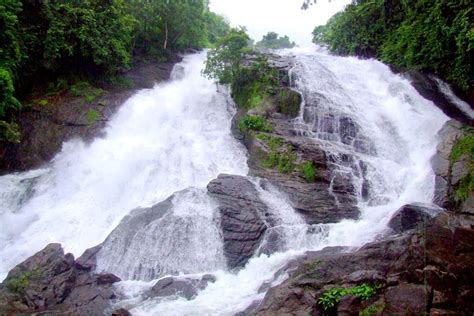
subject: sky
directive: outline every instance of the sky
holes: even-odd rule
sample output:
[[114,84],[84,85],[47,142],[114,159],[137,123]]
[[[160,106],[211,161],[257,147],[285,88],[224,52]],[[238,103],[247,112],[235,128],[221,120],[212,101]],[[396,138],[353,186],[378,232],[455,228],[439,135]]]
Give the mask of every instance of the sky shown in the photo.
[[319,0],[307,10],[301,10],[302,0],[210,0],[210,7],[212,11],[223,15],[227,17],[232,26],[237,26],[242,25],[247,27],[249,35],[257,42],[269,31],[273,31],[280,35],[287,35],[300,46],[308,46],[311,42],[312,37],[311,33],[315,26],[325,24],[328,19],[333,15],[344,8],[352,0]]

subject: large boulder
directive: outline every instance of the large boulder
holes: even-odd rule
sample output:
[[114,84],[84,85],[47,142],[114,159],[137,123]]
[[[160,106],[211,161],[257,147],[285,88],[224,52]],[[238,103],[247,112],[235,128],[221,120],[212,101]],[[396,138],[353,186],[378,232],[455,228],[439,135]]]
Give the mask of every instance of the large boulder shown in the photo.
[[209,194],[219,203],[220,220],[220,224],[222,231],[224,246],[224,253],[227,259],[227,263],[230,268],[241,267],[245,265],[249,258],[253,256],[263,239],[267,228],[265,217],[269,216],[267,207],[261,200],[254,184],[244,177],[240,176],[221,174],[218,178],[211,181],[207,187]]
[[49,244],[48,246],[12,269],[0,287],[0,314],[35,313],[41,312],[50,313],[61,313],[75,315],[86,314],[100,315],[110,306],[110,300],[116,296],[111,285],[121,280],[113,274],[94,274],[88,269],[82,269],[76,263],[72,254],[65,254],[60,244]]
[[394,232],[398,233],[402,233],[408,230],[414,229],[420,226],[424,225],[433,218],[439,213],[443,211],[443,209],[435,205],[426,204],[422,203],[415,203],[411,204],[405,205],[398,210],[396,212],[389,221],[388,225]]

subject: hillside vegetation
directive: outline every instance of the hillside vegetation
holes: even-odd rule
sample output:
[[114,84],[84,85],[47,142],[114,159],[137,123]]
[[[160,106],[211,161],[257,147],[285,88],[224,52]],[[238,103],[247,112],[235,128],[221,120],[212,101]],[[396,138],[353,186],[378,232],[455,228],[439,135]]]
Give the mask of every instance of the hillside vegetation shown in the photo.
[[139,59],[154,60],[164,60],[174,52],[189,48],[197,48],[211,46],[228,31],[229,27],[225,19],[209,11],[207,1],[201,0],[188,1],[174,0],[113,0],[107,1],[91,0],[73,1],[65,0],[51,1],[1,0],[0,5],[0,85],[0,141],[20,142],[20,132],[15,120],[22,107],[21,103],[33,92],[53,94],[83,80],[97,80],[101,78],[109,78],[129,68],[133,62]]
[[344,55],[355,55],[367,57],[375,57],[386,63],[405,69],[424,70],[435,74],[452,84],[466,95],[473,93],[472,88],[474,84],[474,7],[471,0],[358,0],[347,6],[344,11],[333,16],[326,25],[316,27],[313,32],[315,43],[327,43],[331,51]]

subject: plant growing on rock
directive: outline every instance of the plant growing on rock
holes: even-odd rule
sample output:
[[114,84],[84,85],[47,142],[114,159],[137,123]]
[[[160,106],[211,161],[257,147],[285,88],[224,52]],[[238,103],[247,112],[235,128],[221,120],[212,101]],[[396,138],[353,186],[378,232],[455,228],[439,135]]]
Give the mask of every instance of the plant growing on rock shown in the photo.
[[454,146],[453,146],[450,158],[452,165],[459,161],[463,156],[467,160],[468,168],[467,172],[461,179],[457,187],[453,193],[453,198],[455,203],[461,203],[466,200],[469,196],[474,190],[474,134],[471,133],[458,140]]
[[255,115],[245,115],[239,122],[238,126],[241,132],[257,131],[264,132],[268,132],[272,131],[272,128],[265,118],[261,116]]
[[329,311],[337,306],[343,296],[352,295],[358,297],[362,300],[367,300],[373,297],[381,286],[380,285],[372,286],[366,283],[365,283],[349,288],[338,287],[334,287],[324,292],[322,296],[318,300],[318,304],[322,306],[325,311]]
[[313,161],[306,161],[299,165],[300,171],[300,175],[309,183],[315,182],[317,172],[315,167]]

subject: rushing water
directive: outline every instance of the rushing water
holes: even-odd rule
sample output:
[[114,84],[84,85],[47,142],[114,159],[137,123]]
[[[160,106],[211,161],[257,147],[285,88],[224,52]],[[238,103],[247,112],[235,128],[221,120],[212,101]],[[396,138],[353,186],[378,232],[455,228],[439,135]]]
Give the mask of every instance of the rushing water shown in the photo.
[[[101,242],[129,211],[139,206],[149,206],[165,199],[174,192],[179,191],[170,201],[170,212],[150,222],[144,230],[137,232],[127,249],[118,249],[114,241],[106,240],[106,250],[99,258],[99,268],[119,274],[126,280],[117,285],[125,297],[117,305],[131,309],[133,315],[230,315],[242,310],[265,295],[258,290],[264,283],[276,285],[285,278],[284,274],[275,279],[274,274],[291,259],[307,250],[315,250],[334,245],[361,246],[383,232],[390,217],[401,205],[412,202],[431,202],[433,195],[434,175],[429,162],[438,142],[436,134],[448,118],[430,102],[421,97],[406,80],[392,73],[388,67],[376,61],[331,56],[314,50],[303,51],[293,50],[284,54],[293,56],[296,65],[292,71],[294,87],[303,94],[304,104],[300,117],[294,122],[304,136],[312,138],[324,147],[331,160],[333,177],[343,177],[354,186],[361,214],[358,221],[347,220],[334,224],[308,226],[294,210],[284,196],[269,185],[260,186],[261,179],[251,179],[278,223],[275,227],[284,237],[277,253],[252,258],[242,271],[231,272],[226,269],[216,219],[219,215],[215,203],[204,193],[206,184],[220,173],[247,174],[246,155],[241,145],[230,135],[230,122],[233,111],[228,92],[200,76],[204,54],[190,55],[176,68],[172,81],[138,93],[123,105],[108,127],[106,136],[88,145],[78,141],[66,143],[61,153],[44,169],[1,177],[0,244],[1,272],[5,273],[15,264],[51,242],[61,242],[67,250],[79,254],[86,248]],[[145,299],[145,294],[156,281],[150,281],[150,275],[180,274],[184,276],[197,276],[211,272],[217,279],[191,300],[178,297]],[[158,259],[163,263],[157,274],[153,265]],[[146,269],[137,269],[137,263]]]
[[232,137],[230,130],[230,123],[234,110],[228,93],[200,75],[205,53],[186,57],[172,75],[175,80],[141,91],[128,100],[111,120],[104,136],[87,145],[79,140],[65,143],[61,151],[45,169],[25,173],[8,175],[0,178],[0,277],[8,272],[13,266],[51,242],[61,242],[67,251],[80,255],[85,249],[101,242],[130,210],[140,206],[150,206],[166,198],[174,192],[193,186],[203,187],[220,173],[247,174],[246,154],[242,145]]

